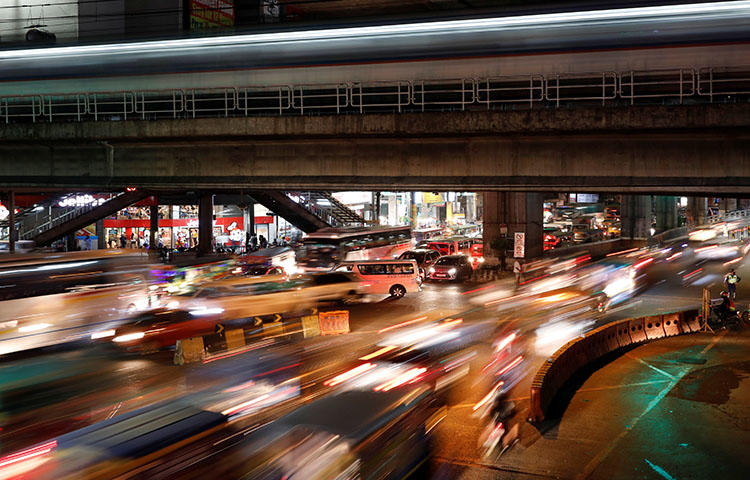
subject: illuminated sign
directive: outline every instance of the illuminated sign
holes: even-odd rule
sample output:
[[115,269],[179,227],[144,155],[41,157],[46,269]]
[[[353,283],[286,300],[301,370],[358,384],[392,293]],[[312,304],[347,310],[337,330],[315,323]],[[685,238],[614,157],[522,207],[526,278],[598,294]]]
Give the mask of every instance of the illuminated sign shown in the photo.
[[0,221],[2,221],[8,218],[9,214],[9,211],[6,206],[1,203],[0,204]]
[[222,27],[234,26],[235,21],[234,0],[190,0],[190,30],[198,30]]
[[77,195],[65,198],[58,202],[58,207],[77,207],[91,205],[89,206],[94,206],[103,204],[107,200],[104,198],[97,198],[88,194],[83,195]]

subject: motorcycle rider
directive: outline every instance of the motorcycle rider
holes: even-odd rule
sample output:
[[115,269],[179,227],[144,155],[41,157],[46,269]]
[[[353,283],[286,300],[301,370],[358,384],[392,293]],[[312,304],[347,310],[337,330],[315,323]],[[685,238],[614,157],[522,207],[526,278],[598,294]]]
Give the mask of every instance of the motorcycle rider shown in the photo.
[[726,291],[722,291],[720,294],[722,299],[722,303],[716,307],[716,311],[717,315],[721,321],[727,321],[725,320],[735,314],[736,314],[736,310],[735,305]]

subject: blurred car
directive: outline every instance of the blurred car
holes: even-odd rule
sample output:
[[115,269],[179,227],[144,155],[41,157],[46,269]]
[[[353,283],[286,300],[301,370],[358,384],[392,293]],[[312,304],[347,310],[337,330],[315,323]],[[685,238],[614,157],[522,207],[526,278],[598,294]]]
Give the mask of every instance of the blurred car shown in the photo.
[[566,206],[560,206],[555,209],[555,218],[568,221],[572,220],[582,215],[582,211],[576,207]]
[[[385,480],[409,478],[428,460],[431,453],[430,436],[433,429],[446,415],[446,407],[438,401],[429,387],[407,381],[392,387],[346,391],[326,396],[308,404],[248,435],[249,447],[243,452],[244,458],[235,459],[241,469],[236,471],[235,478],[250,478],[262,480],[298,479],[312,480],[364,478]],[[398,377],[384,378],[384,382],[394,381]]]
[[132,322],[114,329],[101,331],[92,335],[92,340],[105,339],[111,341],[117,346],[127,351],[148,353],[164,348],[175,345],[177,341],[214,332],[217,323],[222,321],[221,312],[212,310],[198,313],[184,310],[159,309],[143,313],[135,317]]
[[544,226],[544,233],[543,242],[544,250],[549,250],[561,247],[563,244],[562,232],[556,227]]
[[606,236],[609,238],[618,238],[621,234],[621,223],[617,220],[608,220],[610,219],[604,221],[603,225],[605,230]]
[[580,223],[578,224],[574,224],[572,228],[573,232],[573,239],[575,243],[587,243],[599,241],[603,240],[604,235],[602,231],[598,229],[591,228],[589,224],[585,223]]
[[420,277],[425,278],[426,270],[440,257],[440,253],[435,250],[427,248],[415,249],[404,252],[397,258],[400,260],[415,260],[419,268]]
[[317,303],[324,302],[338,302],[349,303],[360,299],[366,292],[366,288],[356,275],[346,272],[330,272],[315,274],[307,277],[309,280],[303,285],[302,294],[311,302]]
[[[35,247],[35,242],[30,240],[19,240],[14,243],[14,248],[16,253],[29,253],[33,251]],[[0,254],[6,254],[10,252],[9,247],[9,242],[5,241],[0,243]]]
[[480,263],[484,263],[485,259],[483,253],[483,248],[484,246],[483,241],[480,237],[479,239],[474,239],[470,248],[470,260],[474,266],[475,269]]
[[280,275],[282,275],[285,273],[283,268],[279,266],[267,265],[242,265],[242,274],[248,276]]
[[340,271],[322,274],[290,278],[268,276],[225,279],[206,283],[180,295],[173,295],[166,300],[166,308],[148,311],[137,317],[134,321],[115,329],[110,329],[94,332],[91,336],[92,340],[107,339],[129,350],[152,351],[172,345],[178,340],[212,333],[219,323],[240,325],[253,323],[255,318],[278,314],[299,313],[325,302],[354,300],[361,296],[360,283],[352,276]]
[[427,279],[432,280],[451,280],[462,281],[471,278],[474,269],[468,257],[464,255],[447,255],[439,258],[427,271]]

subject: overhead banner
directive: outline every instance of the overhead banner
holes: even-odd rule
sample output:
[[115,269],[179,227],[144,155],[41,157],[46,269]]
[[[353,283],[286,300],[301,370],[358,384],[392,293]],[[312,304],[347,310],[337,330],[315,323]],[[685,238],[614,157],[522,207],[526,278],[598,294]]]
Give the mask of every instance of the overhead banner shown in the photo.
[[199,30],[234,26],[235,22],[234,0],[190,0],[190,30]]

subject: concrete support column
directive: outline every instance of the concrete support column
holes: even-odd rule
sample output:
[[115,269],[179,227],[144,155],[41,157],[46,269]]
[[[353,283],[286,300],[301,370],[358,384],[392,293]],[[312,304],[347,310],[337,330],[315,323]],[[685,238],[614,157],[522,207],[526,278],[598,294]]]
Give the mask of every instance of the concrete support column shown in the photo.
[[107,248],[106,241],[106,237],[104,225],[104,219],[98,219],[95,224],[95,230],[97,238],[97,242],[96,249],[102,250]]
[[374,225],[380,225],[381,203],[381,193],[375,191],[373,199],[373,207]]
[[736,198],[727,198],[726,200],[725,198],[726,205],[725,203],[726,212],[730,212],[734,211],[738,209],[738,203]]
[[642,239],[648,238],[650,231],[650,225],[652,213],[651,210],[651,197],[646,195],[623,195],[621,203],[621,215],[622,231],[621,235],[623,238]]
[[541,256],[543,252],[543,240],[542,236],[543,224],[543,195],[539,193],[507,192],[484,192],[482,196],[484,229],[483,234],[485,256],[493,256],[500,253],[492,250],[492,244],[495,239],[506,237],[508,241],[507,249],[512,251],[514,234],[520,232],[525,233],[525,259],[533,259]]
[[689,197],[688,202],[687,215],[688,213],[688,224],[691,226],[697,226],[706,224],[707,205],[707,197]]
[[410,212],[412,228],[417,228],[418,224],[418,208],[416,196],[417,196],[417,192],[411,192],[410,196],[411,202],[410,208]]
[[69,234],[65,237],[66,239],[66,251],[70,252],[71,251],[77,251],[77,241],[76,237],[75,232]]
[[7,206],[9,213],[8,219],[9,225],[9,235],[8,239],[9,243],[9,253],[15,253],[15,245],[16,237],[17,233],[15,227],[15,195],[13,191],[10,191],[8,195],[8,206]]
[[198,251],[198,255],[207,255],[213,252],[213,194],[203,193],[200,198],[199,203],[199,223],[198,242],[199,240]]
[[150,223],[149,232],[150,230],[149,239],[149,248],[153,250],[158,247],[158,243],[157,238],[159,227],[159,208],[158,204],[150,206],[149,211]]
[[250,201],[247,208],[248,216],[248,222],[246,226],[246,230],[251,236],[255,231],[255,201]]
[[242,210],[243,214],[243,220],[245,232],[245,251],[249,253],[251,246],[251,237],[255,230],[254,216],[255,205],[254,201],[250,200],[246,206],[244,206]]
[[678,216],[677,207],[677,197],[671,196],[655,196],[656,218],[656,228],[657,234],[677,227],[677,220]]

